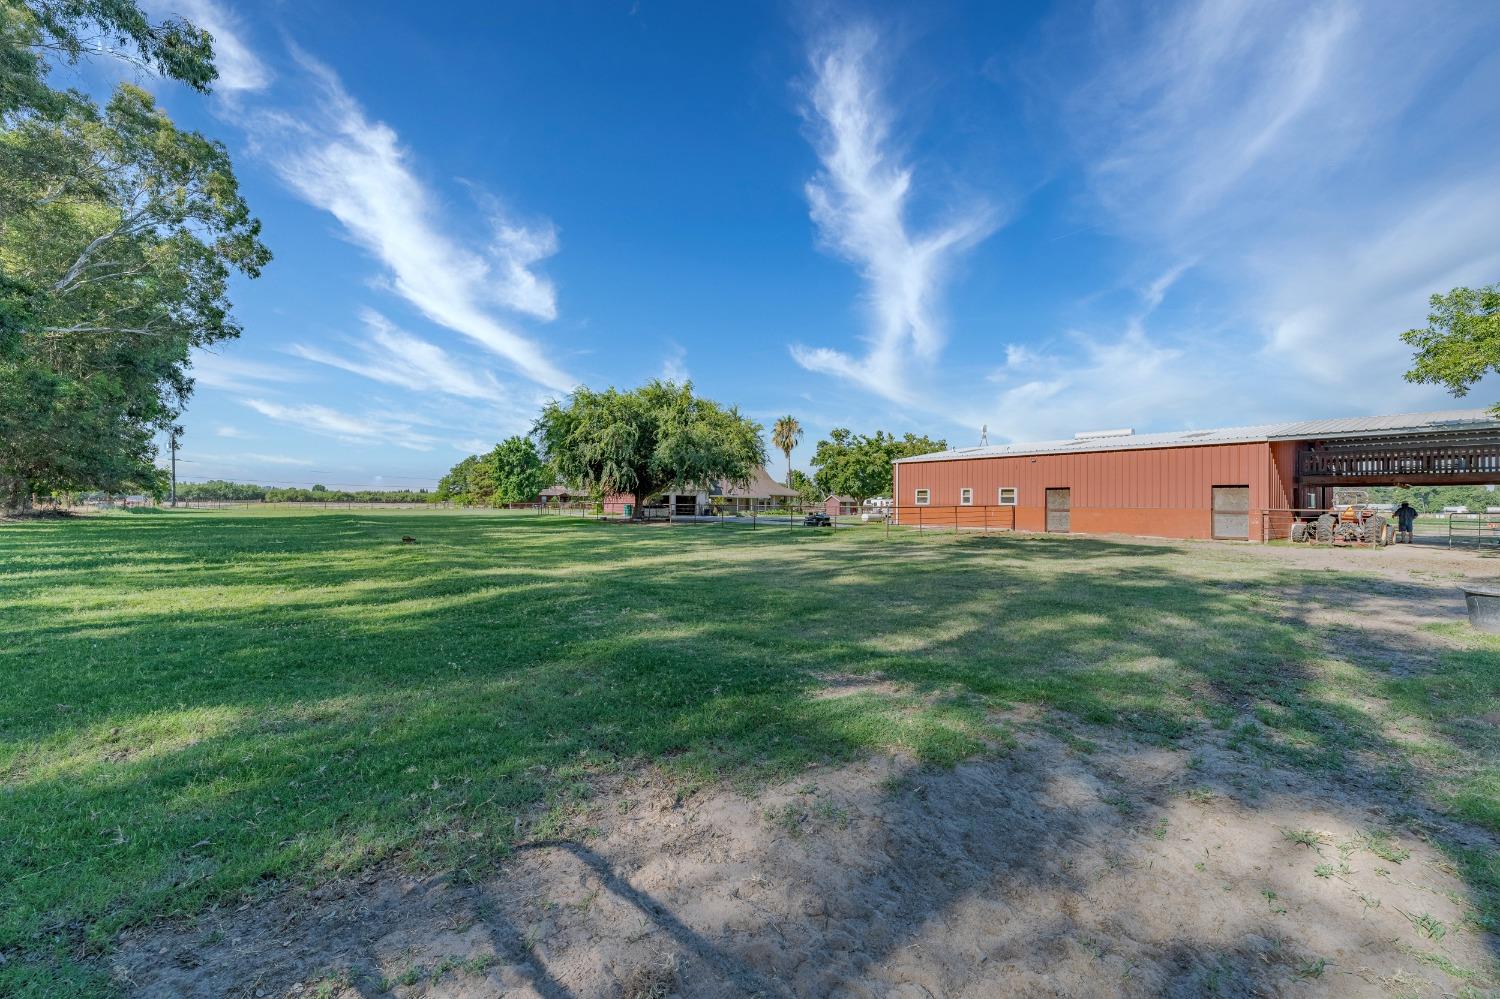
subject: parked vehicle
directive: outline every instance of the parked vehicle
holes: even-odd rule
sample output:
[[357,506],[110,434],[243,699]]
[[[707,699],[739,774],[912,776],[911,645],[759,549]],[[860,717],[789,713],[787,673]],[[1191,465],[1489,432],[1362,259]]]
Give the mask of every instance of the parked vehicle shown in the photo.
[[1332,507],[1326,511],[1294,521],[1289,536],[1290,541],[1321,544],[1364,544],[1382,546],[1389,544],[1394,538],[1395,529],[1379,505],[1368,502],[1368,495],[1362,490],[1337,490]]
[[829,515],[823,512],[808,513],[804,518],[803,523],[803,527],[829,527],[833,526],[833,520]]
[[891,498],[878,497],[866,499],[862,504],[861,521],[867,523],[873,521],[883,521],[890,520],[894,511],[894,502]]

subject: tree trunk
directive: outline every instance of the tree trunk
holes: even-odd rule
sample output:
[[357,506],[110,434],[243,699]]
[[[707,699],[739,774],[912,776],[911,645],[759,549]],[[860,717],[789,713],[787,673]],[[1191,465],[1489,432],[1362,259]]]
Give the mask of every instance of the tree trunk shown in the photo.
[[28,512],[31,508],[32,493],[28,482],[25,478],[0,475],[0,510],[8,514]]
[[632,495],[635,501],[632,511],[631,520],[638,521],[644,519],[643,510],[644,503],[643,498],[640,493],[636,493]]

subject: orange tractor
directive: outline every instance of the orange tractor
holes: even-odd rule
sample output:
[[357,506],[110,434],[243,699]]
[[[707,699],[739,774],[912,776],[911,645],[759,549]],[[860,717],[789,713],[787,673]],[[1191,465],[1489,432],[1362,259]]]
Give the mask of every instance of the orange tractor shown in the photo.
[[1371,504],[1363,491],[1336,490],[1331,509],[1293,521],[1289,539],[1294,542],[1341,545],[1358,544],[1381,546],[1389,544],[1395,536],[1395,526],[1387,519],[1384,510]]

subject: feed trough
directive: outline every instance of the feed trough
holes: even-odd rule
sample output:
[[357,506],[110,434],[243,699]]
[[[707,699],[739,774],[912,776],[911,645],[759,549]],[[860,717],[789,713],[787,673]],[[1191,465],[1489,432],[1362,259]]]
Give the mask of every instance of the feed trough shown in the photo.
[[1479,631],[1500,635],[1500,587],[1461,587],[1465,596],[1469,620],[1472,627]]

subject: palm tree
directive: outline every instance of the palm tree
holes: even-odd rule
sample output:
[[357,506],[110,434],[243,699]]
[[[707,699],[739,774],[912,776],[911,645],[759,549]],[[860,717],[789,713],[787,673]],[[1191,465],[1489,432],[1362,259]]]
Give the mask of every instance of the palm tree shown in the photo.
[[786,455],[788,468],[788,483],[790,479],[791,467],[791,452],[801,440],[803,435],[803,429],[797,419],[790,414],[777,420],[773,426],[772,441],[774,446]]

